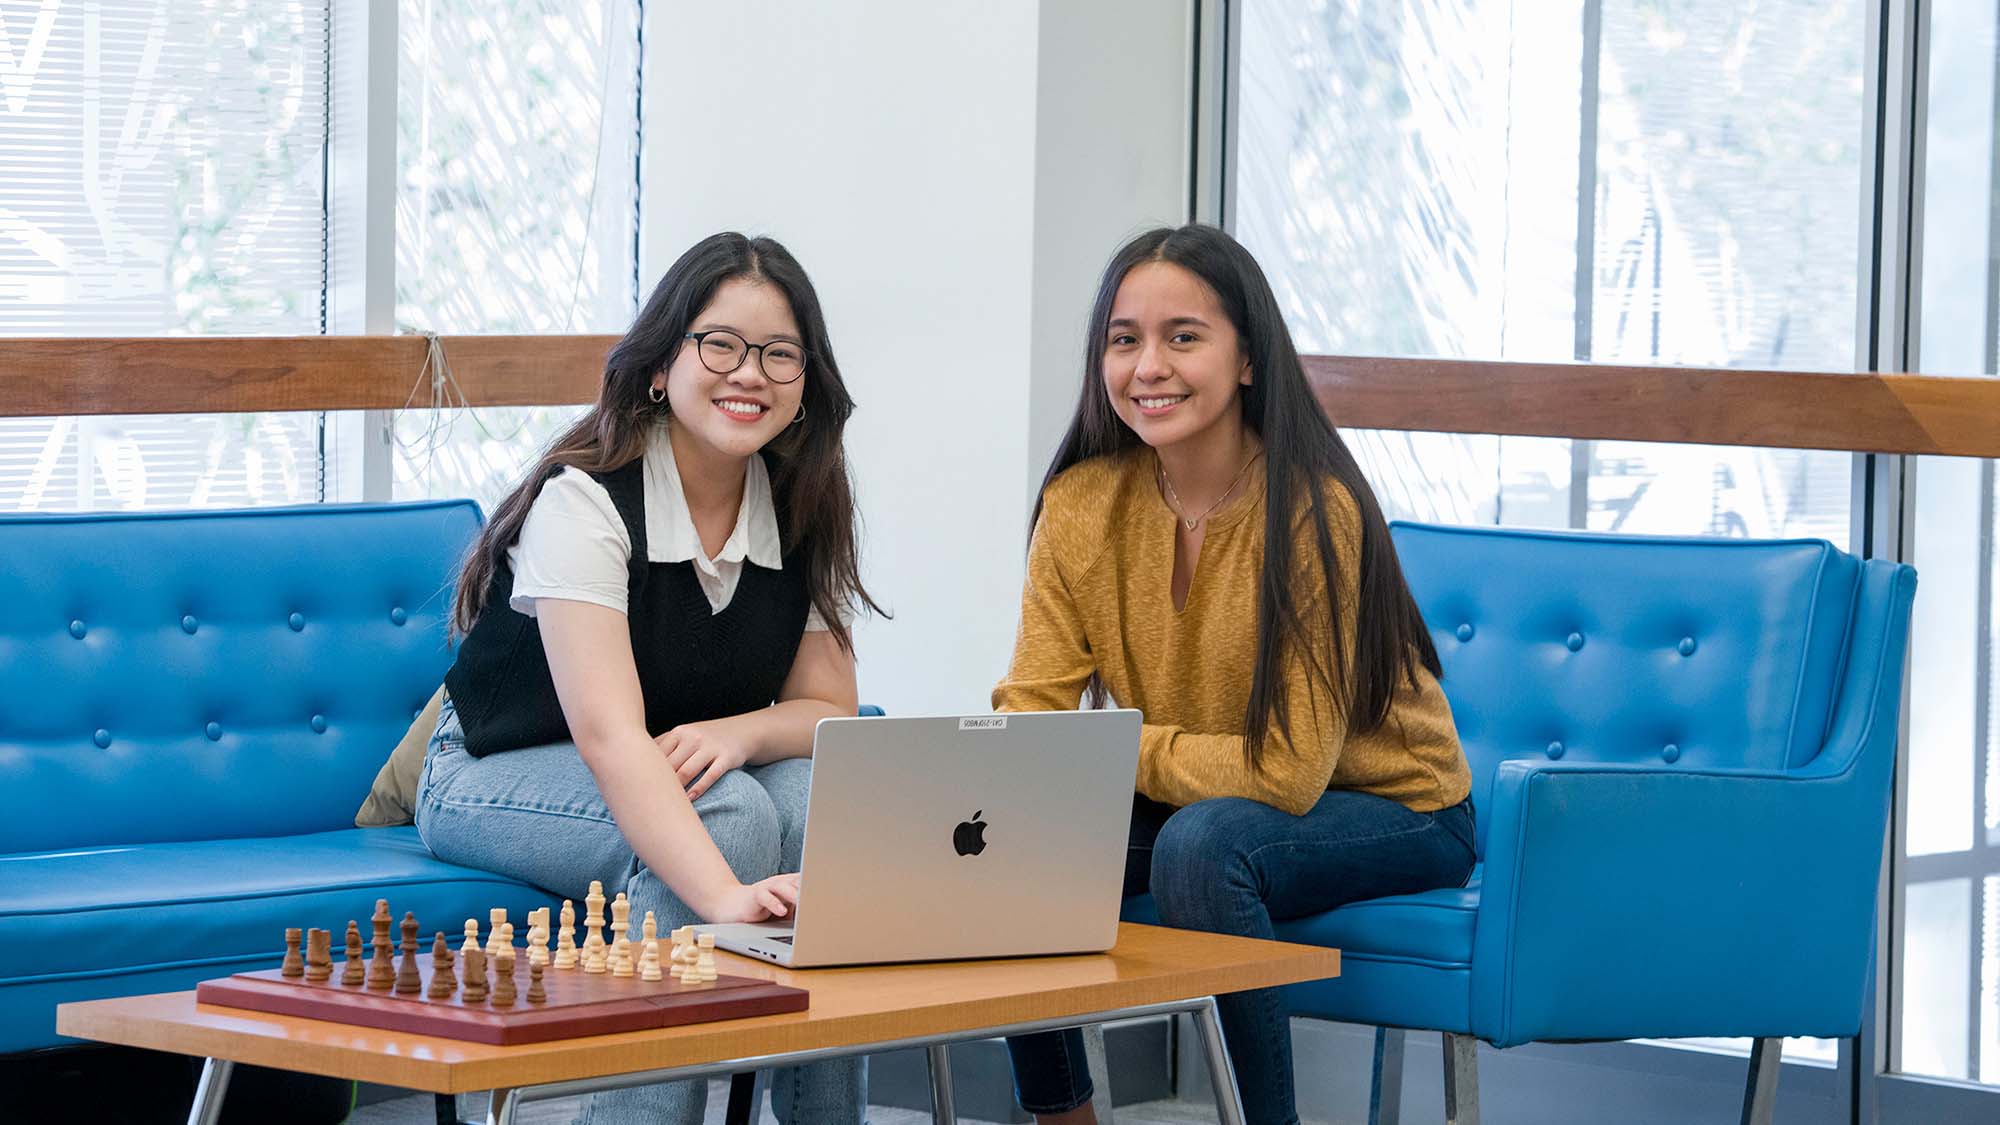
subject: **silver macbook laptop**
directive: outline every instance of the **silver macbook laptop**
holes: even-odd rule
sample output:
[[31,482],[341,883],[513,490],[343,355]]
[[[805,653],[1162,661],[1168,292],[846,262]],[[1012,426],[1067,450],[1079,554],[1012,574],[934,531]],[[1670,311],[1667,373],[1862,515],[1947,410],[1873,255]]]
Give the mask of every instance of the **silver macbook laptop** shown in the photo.
[[1115,942],[1138,754],[1141,714],[1128,709],[947,717],[826,719],[817,725],[801,880],[801,903],[794,919],[773,924],[715,924],[696,927],[715,934],[718,947],[792,967],[800,967],[1103,951]]

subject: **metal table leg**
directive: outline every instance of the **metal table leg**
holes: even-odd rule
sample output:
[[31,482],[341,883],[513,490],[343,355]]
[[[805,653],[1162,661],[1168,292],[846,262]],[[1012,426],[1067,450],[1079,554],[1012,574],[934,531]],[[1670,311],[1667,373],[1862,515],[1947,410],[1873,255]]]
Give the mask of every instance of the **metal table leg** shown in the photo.
[[725,1125],[752,1125],[755,1115],[756,1071],[740,1071],[732,1075],[725,1115]]
[[212,1057],[206,1059],[188,1118],[188,1125],[215,1125],[219,1120],[224,1097],[234,1064],[231,1060]]
[[1194,1023],[1202,1043],[1210,1071],[1220,1125],[1244,1125],[1244,1112],[1236,1076],[1228,1055],[1215,1000],[1212,996],[1192,1012]]
[[956,1125],[955,1107],[948,1044],[942,1043],[927,1047],[927,1062],[931,1088],[933,1121],[939,1125]]

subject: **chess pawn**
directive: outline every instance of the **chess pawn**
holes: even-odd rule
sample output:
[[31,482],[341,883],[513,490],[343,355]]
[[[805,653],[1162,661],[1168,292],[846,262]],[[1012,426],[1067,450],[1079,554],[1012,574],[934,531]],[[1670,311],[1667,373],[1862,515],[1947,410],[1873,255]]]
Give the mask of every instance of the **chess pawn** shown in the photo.
[[476,943],[467,946],[461,950],[464,973],[464,983],[462,991],[462,999],[468,1003],[477,1003],[486,999],[487,993],[484,953]]
[[577,962],[577,951],[574,940],[575,911],[571,900],[565,899],[560,917],[560,927],[557,933],[557,946],[551,961],[556,969],[570,969],[575,967]]
[[507,912],[505,908],[492,908],[489,913],[488,939],[485,951],[490,960],[496,958],[501,949],[502,937],[502,928],[506,921]]
[[305,976],[308,981],[322,982],[328,980],[331,975],[330,931],[318,928],[308,929],[305,965]]
[[718,979],[718,975],[714,952],[715,946],[715,935],[711,933],[702,933],[698,939],[698,959],[697,966],[700,982],[713,982]]
[[546,1002],[547,998],[543,982],[544,968],[542,964],[530,962],[530,986],[526,998],[530,1004],[541,1004]]
[[433,963],[433,973],[427,995],[432,999],[445,999],[451,997],[456,990],[453,954],[443,932],[437,931],[432,949]]
[[460,947],[461,951],[480,947],[479,928],[476,920],[468,918],[465,924],[463,941]]
[[515,954],[511,948],[502,948],[496,961],[496,981],[492,995],[492,1004],[497,1007],[510,1007],[515,1003],[517,996],[514,976],[515,966]]
[[402,937],[401,956],[394,987],[398,994],[413,994],[422,990],[423,986],[417,958],[418,923],[413,912],[406,912],[401,924]]
[[385,991],[393,987],[396,976],[390,933],[391,922],[386,899],[378,899],[375,912],[371,920],[373,932],[371,958],[367,976],[367,987],[372,990]]
[[364,984],[364,968],[362,958],[362,944],[357,921],[349,920],[345,936],[345,959],[341,981],[343,986],[358,986]]
[[281,966],[281,975],[288,978],[300,977],[304,975],[305,967],[301,952],[302,929],[295,927],[285,928],[286,949]]

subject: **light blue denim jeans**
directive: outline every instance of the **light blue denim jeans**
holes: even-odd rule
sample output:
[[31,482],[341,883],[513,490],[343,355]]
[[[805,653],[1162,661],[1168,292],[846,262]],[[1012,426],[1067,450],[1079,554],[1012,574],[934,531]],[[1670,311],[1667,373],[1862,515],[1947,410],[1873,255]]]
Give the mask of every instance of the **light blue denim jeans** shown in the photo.
[[[415,823],[427,847],[442,860],[499,873],[582,903],[592,880],[602,881],[607,899],[626,892],[634,928],[652,910],[660,933],[701,921],[628,846],[573,743],[560,743],[475,758],[466,753],[459,721],[448,698],[425,759],[416,802]],[[791,759],[725,773],[693,805],[736,877],[746,883],[799,869],[810,775],[810,760]],[[790,1125],[859,1123],[865,1110],[866,1059],[857,1057],[776,1070],[770,1076],[773,1110]],[[690,1081],[601,1093],[587,1099],[582,1121],[592,1125],[699,1123],[705,1113],[706,1083]]]

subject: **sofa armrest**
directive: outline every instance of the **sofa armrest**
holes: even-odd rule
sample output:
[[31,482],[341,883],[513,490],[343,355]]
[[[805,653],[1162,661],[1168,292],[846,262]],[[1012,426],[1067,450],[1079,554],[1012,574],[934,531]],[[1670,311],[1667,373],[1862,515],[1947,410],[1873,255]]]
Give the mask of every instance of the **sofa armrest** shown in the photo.
[[1503,1047],[1537,1040],[1707,1036],[1852,1035],[1858,1030],[1870,952],[1877,882],[1884,838],[1882,801],[1853,769],[1792,774],[1611,764],[1510,761],[1497,770],[1491,801],[1485,879],[1475,939],[1472,1016],[1474,1032]]

